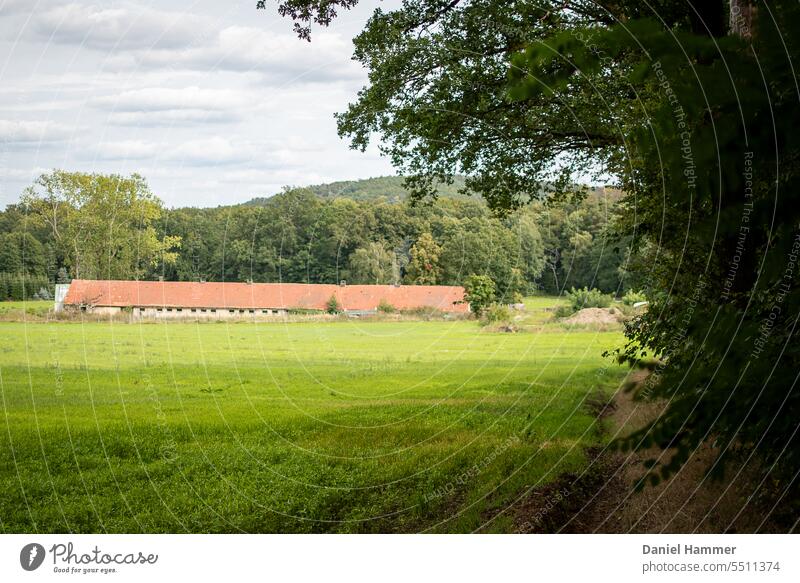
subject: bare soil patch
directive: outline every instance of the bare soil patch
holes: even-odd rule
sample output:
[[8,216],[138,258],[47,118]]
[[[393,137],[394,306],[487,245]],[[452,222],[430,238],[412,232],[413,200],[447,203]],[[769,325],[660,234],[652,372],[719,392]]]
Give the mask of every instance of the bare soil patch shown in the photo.
[[621,320],[623,314],[614,308],[585,308],[562,320],[562,323],[586,325],[593,324],[618,324]]
[[[774,492],[757,477],[755,462],[730,469],[723,481],[712,481],[706,473],[716,460],[717,452],[708,444],[698,449],[678,474],[656,486],[648,486],[637,492],[635,486],[646,472],[642,462],[646,459],[672,455],[670,451],[656,448],[630,453],[607,450],[589,450],[590,466],[582,475],[564,475],[554,483],[529,493],[516,505],[514,516],[518,532],[547,533],[728,533],[789,532],[792,527],[791,517],[781,516]],[[638,428],[655,419],[663,409],[664,403],[634,401],[630,393],[620,390],[609,403],[604,404],[594,399],[588,406],[605,420],[612,435],[623,435]],[[632,382],[642,382],[648,373],[642,371],[632,374]]]

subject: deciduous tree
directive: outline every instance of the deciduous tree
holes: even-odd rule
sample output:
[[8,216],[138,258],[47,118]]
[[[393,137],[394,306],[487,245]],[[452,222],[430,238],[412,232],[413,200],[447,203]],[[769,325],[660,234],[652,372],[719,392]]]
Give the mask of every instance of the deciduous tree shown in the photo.
[[159,237],[154,224],[162,215],[162,204],[150,191],[142,177],[135,174],[129,177],[57,171],[42,175],[23,193],[22,203],[27,206],[33,218],[48,226],[55,242],[62,250],[67,266],[76,278],[101,279],[129,279],[141,277],[148,269],[160,264],[169,264],[175,261],[181,238],[173,236]]
[[438,282],[441,272],[439,261],[442,250],[430,233],[423,233],[417,240],[412,247],[410,251],[410,260],[406,269],[406,278],[412,283],[419,285],[434,285]]

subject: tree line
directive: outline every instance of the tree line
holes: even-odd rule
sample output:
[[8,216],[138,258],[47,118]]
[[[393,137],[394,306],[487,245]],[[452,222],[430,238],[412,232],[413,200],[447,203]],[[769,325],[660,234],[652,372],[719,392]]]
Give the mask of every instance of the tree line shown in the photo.
[[[495,283],[498,298],[509,303],[538,289],[555,294],[568,287],[595,287],[609,293],[621,293],[635,283],[626,270],[627,256],[611,228],[620,193],[609,189],[590,189],[570,201],[539,203],[497,217],[481,199],[447,193],[431,203],[417,205],[397,193],[400,178],[383,178],[336,186],[339,196],[321,187],[286,189],[275,196],[236,206],[166,209],[141,176],[102,175],[55,171],[40,176],[18,201],[0,213],[0,280],[12,282],[34,277],[54,282],[75,279],[163,279],[171,281],[227,281],[390,284],[462,285],[470,275],[487,275]],[[0,289],[5,298],[22,299],[22,282]],[[381,186],[390,194],[379,195]]]

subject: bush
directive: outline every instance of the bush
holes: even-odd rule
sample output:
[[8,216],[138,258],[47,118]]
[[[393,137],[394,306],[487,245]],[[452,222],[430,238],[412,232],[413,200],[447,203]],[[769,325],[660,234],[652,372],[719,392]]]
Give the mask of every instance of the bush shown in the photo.
[[628,290],[622,298],[623,304],[627,306],[633,306],[635,303],[647,301],[647,297],[645,296],[644,292],[640,291],[637,292],[632,290]]
[[478,317],[482,316],[483,312],[495,302],[496,286],[493,280],[489,276],[472,274],[466,278],[464,283],[465,293],[465,299],[470,305],[472,312]]
[[506,305],[497,304],[493,304],[484,310],[484,318],[487,323],[507,322],[512,319],[512,314],[510,310]]
[[595,288],[591,289],[585,288],[577,289],[573,287],[569,292],[566,292],[565,297],[568,303],[564,306],[560,306],[556,311],[556,317],[565,317],[585,308],[606,308],[610,306],[613,300],[611,295],[605,294]]
[[558,306],[554,313],[557,318],[564,318],[569,316],[573,314],[576,310],[571,305],[564,305]]
[[389,314],[394,313],[398,310],[394,306],[384,299],[381,299],[378,305],[377,310],[379,312]]
[[434,319],[438,319],[446,317],[448,314],[434,307],[428,306],[421,306],[418,307],[401,310],[401,313],[405,316],[427,320]]
[[332,295],[326,303],[326,312],[329,314],[336,314],[341,313],[342,310],[339,302],[335,295]]
[[320,315],[324,313],[323,311],[315,309],[303,308],[290,308],[286,310],[287,315],[300,316]]

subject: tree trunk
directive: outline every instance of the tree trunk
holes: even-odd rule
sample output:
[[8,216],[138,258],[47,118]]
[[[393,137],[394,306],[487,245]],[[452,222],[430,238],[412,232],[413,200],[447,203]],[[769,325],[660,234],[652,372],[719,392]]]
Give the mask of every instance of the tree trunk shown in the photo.
[[730,0],[729,23],[729,29],[731,34],[736,35],[748,40],[753,39],[753,28],[757,13],[757,7],[752,4],[749,0]]

